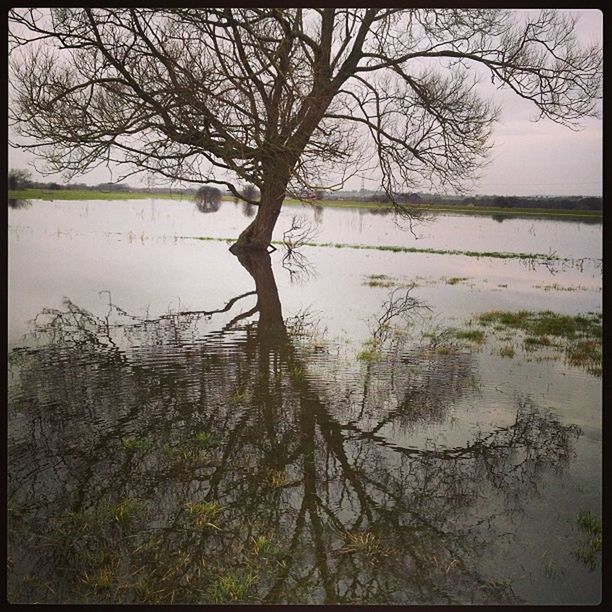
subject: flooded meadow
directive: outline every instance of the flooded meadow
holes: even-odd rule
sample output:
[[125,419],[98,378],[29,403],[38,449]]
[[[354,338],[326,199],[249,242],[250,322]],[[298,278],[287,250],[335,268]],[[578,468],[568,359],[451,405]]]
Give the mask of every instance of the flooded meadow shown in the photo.
[[294,603],[463,604],[472,603],[597,604],[601,596],[602,401],[601,397],[602,225],[577,221],[438,215],[413,225],[380,210],[285,206],[277,224],[275,251],[265,256],[233,256],[227,249],[255,211],[232,201],[204,211],[190,201],[151,200],[23,202],[9,209],[8,498],[8,594],[13,603]]

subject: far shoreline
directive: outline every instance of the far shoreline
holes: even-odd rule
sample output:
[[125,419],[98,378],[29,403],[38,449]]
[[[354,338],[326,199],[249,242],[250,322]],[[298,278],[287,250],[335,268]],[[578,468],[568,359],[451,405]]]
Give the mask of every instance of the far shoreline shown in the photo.
[[[439,204],[402,204],[403,208],[416,214],[430,213],[437,214],[455,214],[473,216],[493,215],[505,218],[538,218],[587,220],[600,223],[603,219],[603,211],[539,208],[518,208],[486,206],[470,206]],[[194,201],[194,197],[183,193],[155,193],[144,191],[110,191],[75,189],[25,189],[21,190],[8,191],[8,198],[17,200],[70,201],[114,201],[151,199],[184,200]],[[393,208],[390,204],[355,200],[298,200],[287,198],[284,204],[290,206],[300,206],[330,208],[372,209],[381,211]],[[224,195],[223,202],[233,202],[235,198]]]

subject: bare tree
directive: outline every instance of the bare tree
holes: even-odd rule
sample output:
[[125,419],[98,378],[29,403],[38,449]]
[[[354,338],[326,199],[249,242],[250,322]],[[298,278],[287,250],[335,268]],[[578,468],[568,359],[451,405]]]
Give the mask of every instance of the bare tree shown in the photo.
[[301,248],[314,240],[318,234],[317,228],[304,217],[300,215],[292,215],[291,226],[283,232],[283,236],[282,243],[287,255],[293,254],[296,250]]
[[[478,87],[479,75],[533,103],[541,116],[571,127],[595,113],[601,86],[601,48],[596,45],[579,46],[575,33],[575,18],[562,11],[546,9],[536,15],[498,9],[399,9],[395,8],[233,9],[58,8],[47,10],[11,9],[11,118],[22,138],[19,145],[31,148],[48,162],[51,169],[73,175],[110,161],[130,169],[125,175],[145,171],[177,180],[223,185],[238,197],[235,180],[253,183],[261,192],[257,215],[232,247],[232,251],[267,249],[285,196],[305,189],[337,187],[365,164],[374,163],[382,175],[381,187],[393,202],[398,192],[424,185],[460,188],[479,170],[488,151],[492,126],[499,112]],[[375,149],[365,156],[367,143]]]
[[29,170],[21,169],[10,169],[8,173],[8,186],[9,190],[17,190],[24,189],[32,185],[31,174]]

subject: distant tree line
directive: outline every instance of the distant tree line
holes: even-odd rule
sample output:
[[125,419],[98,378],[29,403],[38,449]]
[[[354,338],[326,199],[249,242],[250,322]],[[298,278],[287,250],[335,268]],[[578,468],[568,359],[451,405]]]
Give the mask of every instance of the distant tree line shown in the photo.
[[[443,204],[447,206],[463,206],[508,208],[522,208],[531,209],[536,208],[576,210],[603,210],[603,201],[601,197],[587,196],[505,196],[491,195],[457,197],[434,194],[401,193],[395,195],[397,203],[404,204]],[[385,193],[373,193],[362,198],[366,201],[384,203],[389,201]]]
[[[394,194],[397,204],[442,204],[446,206],[461,206],[535,209],[540,208],[564,210],[582,210],[599,211],[603,210],[603,197],[587,196],[503,196],[497,195],[455,196],[410,192]],[[213,201],[220,202],[222,196],[228,194],[214,187],[204,186],[199,189],[162,187],[133,188],[129,184],[105,182],[93,186],[81,183],[60,184],[56,182],[48,182],[32,181],[29,170],[19,169],[10,169],[8,176],[8,189],[12,191],[32,188],[58,190],[91,190],[109,192],[117,192],[146,191],[154,194],[175,193],[194,196],[206,202],[206,209]],[[390,204],[388,197],[385,193],[365,192],[361,195],[349,197],[340,193],[327,192],[323,190],[304,190],[298,194],[301,199],[309,200],[333,199],[337,200],[348,199]],[[260,196],[259,190],[253,184],[243,184],[239,193],[246,202],[256,202]]]
[[603,201],[601,197],[565,196],[479,196],[477,197],[471,196],[462,198],[453,203],[464,205],[482,207],[490,206],[502,208],[543,208],[558,209],[581,210],[603,210]]
[[179,193],[187,195],[196,195],[196,188],[183,188],[179,189],[170,187],[148,187],[144,188],[140,187],[135,188],[125,183],[105,182],[94,185],[89,185],[85,183],[59,183],[55,181],[44,182],[32,180],[30,171],[25,169],[10,169],[8,175],[8,190],[13,191],[28,189],[61,190],[80,190],[110,192],[122,192],[145,191],[156,194],[173,193]]

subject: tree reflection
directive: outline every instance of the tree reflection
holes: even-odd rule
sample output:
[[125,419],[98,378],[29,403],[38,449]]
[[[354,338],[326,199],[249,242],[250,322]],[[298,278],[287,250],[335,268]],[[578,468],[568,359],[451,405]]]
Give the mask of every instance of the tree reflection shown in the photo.
[[32,203],[31,200],[24,199],[8,198],[8,204],[9,208],[14,209],[22,209],[31,207]]
[[[360,370],[361,382],[338,374],[336,355],[312,348],[308,314],[285,320],[269,256],[241,255],[240,262],[254,279],[255,291],[241,294],[217,310],[181,312],[154,319],[134,317],[109,302],[109,315],[100,318],[66,300],[64,309],[46,309],[32,325],[39,346],[11,352],[11,401],[9,412],[9,589],[12,601],[200,603],[238,601],[278,603],[454,603],[515,601],[510,585],[498,582],[478,568],[477,553],[496,533],[479,506],[485,495],[514,501],[504,511],[519,506],[547,469],[561,469],[569,459],[576,432],[526,399],[518,401],[515,422],[505,427],[476,435],[462,447],[407,446],[391,440],[388,427],[408,428],[445,419],[445,411],[467,387],[462,383],[470,374],[469,355],[442,358],[425,350],[411,355],[415,368],[401,367],[407,351],[393,337],[387,338],[388,366],[382,361]],[[194,334],[198,321],[238,309],[256,294],[256,305],[236,313],[220,330],[202,335]],[[406,312],[419,305],[405,298]]]
[[257,210],[257,208],[254,204],[247,202],[243,202],[242,205],[242,209],[241,209],[244,216],[250,218],[254,216]]
[[209,213],[216,212],[219,210],[222,199],[222,195],[220,190],[211,186],[206,185],[199,188],[195,196],[195,202],[197,210],[202,213]]

